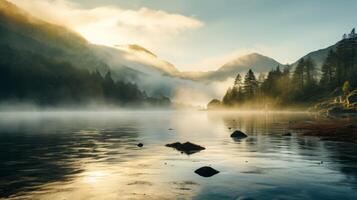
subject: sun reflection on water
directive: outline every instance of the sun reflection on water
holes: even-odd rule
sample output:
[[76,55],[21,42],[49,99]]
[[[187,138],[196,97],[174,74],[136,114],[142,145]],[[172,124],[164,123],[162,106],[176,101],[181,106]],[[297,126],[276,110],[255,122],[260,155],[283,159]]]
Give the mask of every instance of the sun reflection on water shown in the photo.
[[[339,169],[343,167],[337,159],[336,152],[328,150],[329,145],[336,149],[338,144],[325,142],[316,138],[302,137],[295,133],[290,137],[283,137],[282,133],[286,131],[289,121],[305,120],[310,118],[304,114],[281,113],[277,114],[247,113],[210,113],[200,112],[188,113],[182,112],[130,113],[126,112],[100,116],[87,114],[38,116],[36,120],[21,117],[12,120],[0,115],[0,150],[15,156],[7,157],[1,154],[2,172],[7,183],[0,181],[2,188],[19,188],[8,192],[10,199],[49,199],[53,200],[74,199],[230,199],[241,197],[271,198],[273,194],[279,194],[278,189],[289,192],[299,189],[296,185],[307,185],[300,189],[307,195],[312,195],[317,190],[336,197],[344,191],[352,196],[357,195],[354,191],[349,191],[354,179],[348,178]],[[164,145],[177,141],[183,142],[190,141],[206,147],[204,151],[188,156]],[[204,178],[195,174],[193,170],[206,165],[218,169],[220,173],[210,178]],[[229,135],[236,128],[248,133],[249,137],[240,141],[232,140]],[[345,151],[353,151],[353,146],[344,145]],[[354,158],[350,157],[351,162],[348,167],[355,166]],[[144,148],[136,147],[139,142],[143,142]],[[18,184],[11,184],[11,180],[19,180]],[[357,155],[357,152],[345,155]],[[319,164],[321,160],[325,161],[323,165]],[[352,177],[357,175],[352,173]]]

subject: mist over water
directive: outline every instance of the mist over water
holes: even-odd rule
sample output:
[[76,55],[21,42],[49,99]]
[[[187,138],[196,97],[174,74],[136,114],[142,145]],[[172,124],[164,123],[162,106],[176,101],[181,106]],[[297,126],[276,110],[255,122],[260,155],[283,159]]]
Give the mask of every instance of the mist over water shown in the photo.
[[[271,199],[275,198],[288,199],[357,199],[357,149],[355,144],[326,141],[313,137],[305,137],[294,132],[288,137],[281,135],[288,131],[289,122],[308,120],[313,118],[305,113],[279,112],[207,112],[169,111],[67,112],[61,111],[49,112],[0,112],[0,199],[158,199]],[[207,149],[189,156],[164,146],[175,141],[183,142],[190,141]],[[210,166],[221,172],[210,178],[200,177],[193,171],[203,166]],[[236,128],[248,134],[248,138],[238,141],[231,140],[230,135]],[[144,143],[144,148],[136,147],[138,143]]]

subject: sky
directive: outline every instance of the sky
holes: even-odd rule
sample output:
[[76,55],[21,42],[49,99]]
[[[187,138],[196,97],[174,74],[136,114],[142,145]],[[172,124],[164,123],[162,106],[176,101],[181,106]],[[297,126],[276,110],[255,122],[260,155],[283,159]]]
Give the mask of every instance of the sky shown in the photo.
[[230,0],[9,0],[27,10],[37,17],[50,22],[60,24],[72,29],[84,36],[89,42],[111,46],[130,44],[138,44],[150,50],[163,59],[173,63],[180,71],[200,71],[215,70],[227,62],[242,55],[255,52],[268,56],[282,63],[292,63],[309,52],[330,46],[340,40],[343,34],[357,26],[357,0],[351,0]]

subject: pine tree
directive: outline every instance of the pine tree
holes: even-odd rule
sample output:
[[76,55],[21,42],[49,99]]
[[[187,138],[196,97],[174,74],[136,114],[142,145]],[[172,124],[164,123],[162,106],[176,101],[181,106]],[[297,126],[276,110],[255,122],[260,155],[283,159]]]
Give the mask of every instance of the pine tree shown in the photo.
[[234,82],[234,88],[238,88],[237,89],[241,87],[242,83],[242,79],[240,74],[238,73]]
[[231,106],[232,104],[232,88],[228,88],[228,89],[225,94],[223,98],[222,103],[225,105]]
[[316,79],[316,66],[314,62],[311,58],[312,57],[309,57],[305,60],[304,64],[305,82],[306,86],[310,87],[311,86],[315,83]]
[[336,55],[334,51],[332,50],[330,50],[323,64],[321,69],[322,75],[320,80],[320,84],[323,88],[327,88],[330,89],[334,87],[336,76]]
[[290,98],[291,89],[290,71],[291,66],[289,65],[287,65],[284,69],[280,78],[277,85],[281,98],[284,102],[288,100],[288,98]]
[[305,62],[303,57],[302,59],[300,59],[297,65],[293,74],[293,76],[292,80],[296,90],[302,90],[304,87],[304,68]]
[[244,81],[244,93],[246,97],[246,98],[250,99],[253,98],[256,93],[258,89],[258,83],[255,76],[253,71],[250,69],[246,75]]

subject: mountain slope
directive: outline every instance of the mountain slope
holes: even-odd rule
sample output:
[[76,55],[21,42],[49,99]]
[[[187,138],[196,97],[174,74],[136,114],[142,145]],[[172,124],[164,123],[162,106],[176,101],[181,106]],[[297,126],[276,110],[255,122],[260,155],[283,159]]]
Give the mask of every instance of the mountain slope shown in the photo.
[[[60,60],[65,59],[72,63],[75,67],[84,68],[92,70],[99,70],[103,73],[111,69],[116,72],[113,73],[115,79],[126,79],[133,81],[137,75],[144,75],[139,72],[148,73],[157,73],[169,75],[178,73],[178,70],[171,64],[160,59],[148,50],[137,45],[129,45],[125,48],[117,49],[102,46],[99,49],[97,45],[91,44],[78,34],[64,27],[48,23],[39,19],[33,17],[24,11],[20,9],[15,5],[4,0],[0,2],[0,34],[1,32],[0,44],[10,45],[12,48],[30,51],[40,53],[51,58]],[[111,51],[113,52],[111,57],[116,57],[115,66],[111,60],[106,60],[105,55]]]
[[321,69],[321,67],[327,56],[329,51],[332,50],[336,50],[336,48],[338,45],[338,43],[335,44],[328,47],[311,52],[302,57],[294,63],[292,65],[293,69],[298,64],[299,60],[303,58],[305,59],[309,57],[315,62],[317,69]]
[[33,52],[22,50],[17,50],[7,46],[1,46],[0,51],[0,102],[23,103],[32,103],[43,106],[72,105],[85,105],[89,103],[101,103],[126,104],[136,102],[142,102],[146,97],[135,85],[118,81],[114,82],[109,72],[104,77],[97,72],[89,72],[89,70],[77,68],[66,62],[60,62]]
[[186,72],[183,76],[192,78],[197,80],[214,81],[222,81],[228,79],[226,78],[231,78],[235,77],[239,73],[244,73],[251,69],[256,73],[264,73],[269,71],[279,65],[284,67],[284,65],[271,58],[262,55],[257,53],[254,53],[246,55],[237,58],[225,64],[216,71],[202,72],[201,73],[195,72]]
[[115,49],[106,47],[108,51],[109,49],[113,53],[112,57],[115,57],[117,61],[124,63],[134,69],[143,72],[150,74],[153,73],[158,73],[171,76],[176,76],[179,72],[174,65],[166,61],[161,59],[149,50],[141,46],[134,44],[128,45],[117,45]]

